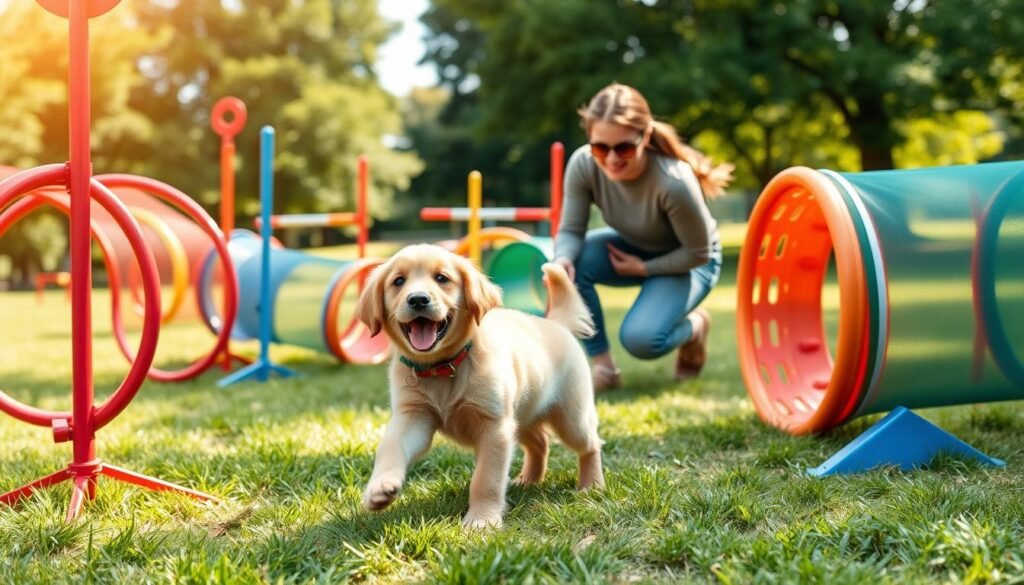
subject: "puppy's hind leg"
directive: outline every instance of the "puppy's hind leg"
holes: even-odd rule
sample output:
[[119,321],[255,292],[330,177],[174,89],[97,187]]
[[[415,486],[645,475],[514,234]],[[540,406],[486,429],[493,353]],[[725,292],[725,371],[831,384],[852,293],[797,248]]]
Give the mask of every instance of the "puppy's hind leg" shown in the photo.
[[549,417],[548,421],[562,442],[577,453],[579,461],[579,473],[578,486],[580,490],[604,487],[604,481],[601,457],[601,442],[597,430],[597,416],[596,409],[592,401],[572,400],[554,409]]
[[512,482],[517,485],[525,485],[538,483],[542,481],[546,472],[549,449],[549,439],[543,424],[537,424],[531,427],[520,429],[518,437],[520,443],[524,449],[524,460],[522,469],[519,476]]

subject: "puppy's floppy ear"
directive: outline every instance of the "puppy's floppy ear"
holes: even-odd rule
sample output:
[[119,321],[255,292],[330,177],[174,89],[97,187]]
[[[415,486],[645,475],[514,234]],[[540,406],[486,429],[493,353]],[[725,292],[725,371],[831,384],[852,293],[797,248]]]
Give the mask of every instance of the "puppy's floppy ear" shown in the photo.
[[368,277],[360,294],[354,315],[368,327],[372,335],[377,335],[381,330],[386,320],[384,294],[385,278],[389,270],[390,261],[377,266]]
[[469,260],[460,257],[457,264],[463,283],[463,294],[468,310],[478,324],[486,312],[502,304],[502,291]]

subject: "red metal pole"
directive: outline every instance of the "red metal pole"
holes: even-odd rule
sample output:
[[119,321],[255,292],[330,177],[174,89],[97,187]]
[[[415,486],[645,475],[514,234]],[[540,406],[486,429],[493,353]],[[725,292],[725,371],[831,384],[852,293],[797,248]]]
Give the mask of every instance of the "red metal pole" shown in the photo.
[[551,147],[550,162],[550,192],[551,196],[550,209],[550,231],[552,239],[556,237],[559,227],[562,207],[563,191],[564,147],[562,143],[558,142],[554,142]]
[[222,141],[221,152],[221,191],[220,226],[226,239],[230,239],[230,234],[234,228],[235,206],[235,182],[234,161],[236,150],[233,140],[226,138]]
[[[211,127],[221,138],[220,167],[221,183],[220,225],[225,243],[229,242],[234,228],[235,212],[235,161],[236,147],[233,139],[243,128],[247,119],[247,110],[244,102],[236,97],[228,96],[218,100],[211,113]],[[233,360],[240,358],[232,354],[229,343],[223,350],[221,364],[223,371],[229,371]]]
[[369,167],[368,159],[366,155],[360,155],[358,161],[357,211],[356,209],[358,230],[358,256],[361,260],[366,257],[366,246],[368,239],[368,189]]
[[[78,1],[70,3],[69,33],[70,37],[69,110],[70,145],[69,178],[68,183],[71,203],[70,240],[71,272],[74,276],[71,283],[72,299],[72,331],[73,403],[73,460],[75,465],[88,465],[95,460],[95,438],[93,371],[92,355],[91,288],[92,281],[90,220],[92,167],[90,145],[90,83],[88,2]],[[73,519],[76,510],[73,506],[69,511],[69,519]]]
[[243,101],[236,97],[228,96],[218,100],[211,112],[211,127],[221,138],[220,166],[221,184],[220,227],[224,234],[225,239],[229,239],[234,226],[235,210],[235,156],[236,150],[234,139],[243,129],[247,119],[247,110]]

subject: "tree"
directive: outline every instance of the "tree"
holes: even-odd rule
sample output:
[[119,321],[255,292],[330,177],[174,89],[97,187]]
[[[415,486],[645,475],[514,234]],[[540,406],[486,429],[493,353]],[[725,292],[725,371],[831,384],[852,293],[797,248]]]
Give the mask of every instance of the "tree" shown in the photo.
[[[426,163],[424,172],[413,181],[411,192],[419,198],[410,202],[405,214],[412,218],[420,206],[465,205],[467,176],[472,169],[482,172],[485,205],[543,206],[549,204],[549,155],[551,143],[557,140],[565,141],[578,125],[571,123],[565,128],[531,132],[529,141],[524,141],[516,131],[489,132],[481,118],[486,109],[485,97],[478,89],[477,69],[484,54],[484,34],[474,21],[446,8],[445,2],[435,2],[422,18],[433,34],[427,39],[427,53],[423,60],[435,64],[440,82],[437,89],[414,91],[406,103],[406,123],[411,150],[417,151]],[[473,16],[486,19],[488,9],[500,10],[501,4],[482,5],[484,12]]]
[[[946,123],[972,124],[955,113],[966,109],[1002,114],[1011,126],[1021,108],[1004,94],[1012,72],[1020,68],[1020,54],[1013,41],[1024,26],[1024,11],[1015,8],[1019,0],[974,0],[967,2],[840,0],[795,0],[791,2],[763,2],[755,0],[656,0],[608,2],[519,0],[500,4],[475,0],[435,0],[436,10],[448,10],[480,28],[483,46],[461,65],[480,77],[481,127],[488,136],[515,135],[526,144],[572,120],[572,109],[613,79],[639,87],[648,97],[655,113],[664,116],[697,146],[740,164],[739,185],[759,186],[781,169],[794,164],[824,165],[849,170],[893,167],[895,149],[906,141],[914,122],[939,117]],[[982,23],[997,21],[991,35],[981,32]],[[434,30],[435,35],[456,38],[449,30]],[[444,68],[461,66],[458,62],[446,62]],[[991,155],[988,146],[977,154]]]
[[[67,102],[68,52],[67,21],[47,12],[33,2],[15,2],[0,6],[0,64],[0,165],[26,168],[45,163],[61,163],[68,159],[68,106]],[[128,155],[152,138],[153,124],[128,104],[128,94],[143,80],[134,66],[135,56],[144,48],[160,44],[160,39],[131,27],[131,10],[123,7],[92,22],[92,108],[94,161],[98,167],[134,173],[144,168],[144,163]],[[35,272],[41,269],[54,270],[66,246],[66,232],[57,216],[47,213],[35,213],[21,221],[0,240],[0,254],[11,256],[15,273],[21,277],[20,286],[30,286]]]
[[240,161],[238,185],[240,215],[253,216],[258,211],[258,127],[269,123],[278,130],[275,184],[277,212],[337,211],[355,208],[356,158],[363,152],[370,157],[373,181],[371,214],[387,217],[394,192],[408,188],[410,179],[422,166],[415,154],[397,152],[382,144],[382,136],[402,132],[397,100],[381,89],[373,72],[377,47],[393,30],[381,19],[372,0],[239,1],[231,5],[197,0],[181,0],[170,3],[150,3],[139,9],[142,27],[176,39],[167,49],[149,52],[142,59],[149,84],[134,94],[132,102],[159,124],[160,143],[154,143],[145,155],[152,160],[152,174],[189,192],[210,206],[218,200],[218,139],[209,128],[209,113],[217,98],[234,94],[247,102],[249,125],[237,139]]
[[[800,94],[822,97],[841,113],[852,142],[859,148],[862,169],[893,168],[893,150],[904,138],[905,121],[943,115],[948,119],[954,111],[974,108],[983,101],[996,108],[997,85],[974,78],[998,66],[1007,57],[1018,62],[1021,54],[1013,49],[1009,31],[1021,29],[1024,19],[1016,0],[975,1],[958,3],[927,1],[866,2],[853,0],[807,0],[782,4],[759,4],[753,15],[753,29],[764,34],[750,35],[750,50],[769,53],[789,75],[786,79],[799,84]],[[1004,20],[991,34],[981,29],[994,20]]]
[[[371,213],[379,218],[388,216],[394,192],[406,189],[423,164],[412,152],[397,152],[383,143],[384,135],[402,133],[398,101],[380,88],[373,71],[377,48],[394,29],[380,18],[374,0],[290,0],[215,2],[197,0],[126,3],[92,22],[93,156],[96,173],[129,172],[158,178],[186,192],[213,211],[219,194],[218,138],[209,127],[209,112],[217,98],[232,93],[247,101],[250,123],[238,140],[240,166],[238,181],[239,213],[250,217],[257,212],[258,129],[268,123],[279,130],[276,165],[277,212],[336,211],[354,208],[357,155],[365,152],[371,160]],[[51,15],[32,2],[0,3],[0,127],[0,164],[26,166],[67,160],[67,21]],[[37,233],[26,227],[0,240],[0,251],[23,247],[24,233]],[[42,257],[24,260],[42,266]]]
[[[738,163],[739,186],[757,187],[805,152],[825,165],[842,159],[850,149],[842,145],[834,128],[842,125],[835,112],[817,100],[825,108],[806,108],[797,103],[786,84],[773,84],[768,62],[751,61],[737,35],[697,35],[693,8],[688,2],[596,3],[581,0],[547,3],[528,0],[499,5],[465,0],[438,0],[426,17],[447,60],[428,53],[442,71],[448,71],[456,79],[480,77],[478,127],[486,138],[513,139],[528,152],[541,134],[557,136],[571,147],[585,140],[574,111],[603,86],[614,80],[639,87],[647,96],[655,113],[677,127],[682,135],[717,158]],[[483,45],[475,51],[455,51],[456,41],[467,36]],[[487,31],[469,36],[466,19]],[[462,14],[463,19],[436,16],[446,11]],[[749,69],[761,70],[753,79]]]
[[[68,50],[67,21],[50,14],[34,3],[18,2],[0,9],[0,60],[4,65],[0,73],[0,125],[4,130],[0,135],[0,164],[23,167],[44,163],[66,161],[68,156],[67,54]],[[121,8],[93,21],[91,33],[93,149],[99,165],[114,164],[117,152],[129,152],[152,138],[152,125],[139,112],[128,105],[128,94],[143,82],[135,64],[135,58],[143,49],[162,46],[163,40],[131,26],[133,16],[129,7]]]

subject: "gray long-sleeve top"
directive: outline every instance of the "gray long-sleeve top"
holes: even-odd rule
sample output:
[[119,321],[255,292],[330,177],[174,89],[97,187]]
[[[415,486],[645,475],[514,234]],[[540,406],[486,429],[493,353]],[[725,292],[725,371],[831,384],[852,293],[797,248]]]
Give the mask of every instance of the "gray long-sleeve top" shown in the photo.
[[709,261],[713,245],[718,243],[717,223],[711,215],[704,200],[698,179],[688,163],[647,150],[647,166],[638,178],[627,181],[612,181],[601,171],[586,144],[573,152],[568,163],[564,183],[564,205],[554,251],[556,257],[564,257],[574,261],[580,254],[588,224],[591,204],[599,208],[606,224],[615,229],[624,240],[640,249],[661,254],[645,262],[649,274],[677,274],[686,272]]

